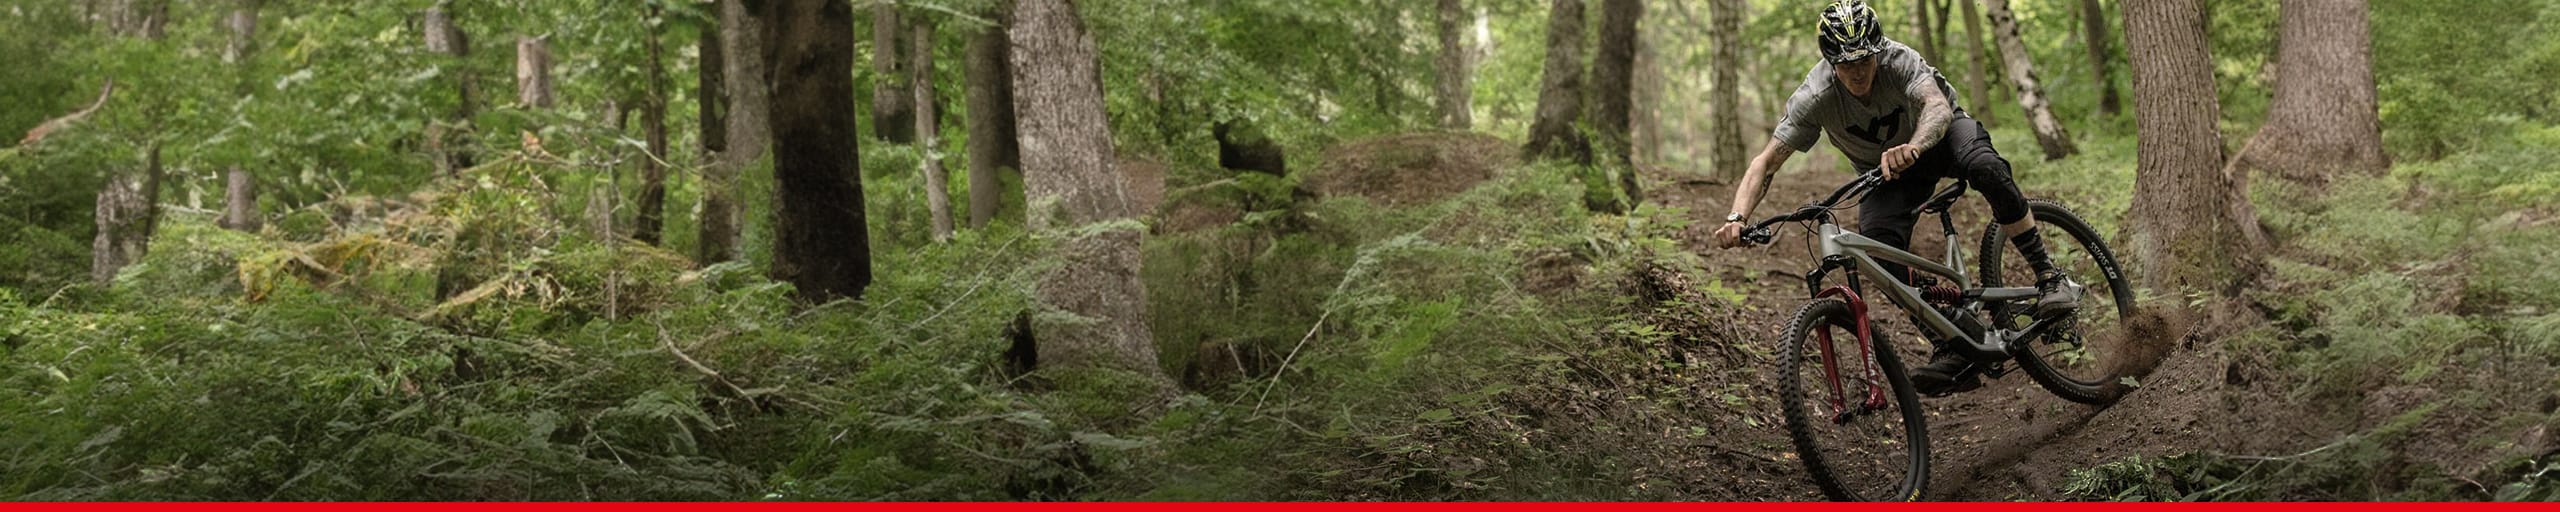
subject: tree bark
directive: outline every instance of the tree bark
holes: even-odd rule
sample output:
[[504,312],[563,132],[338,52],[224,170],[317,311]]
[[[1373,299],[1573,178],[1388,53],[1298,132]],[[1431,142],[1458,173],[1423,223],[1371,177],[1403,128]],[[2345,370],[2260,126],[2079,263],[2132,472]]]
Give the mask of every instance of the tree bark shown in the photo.
[[517,40],[516,78],[519,104],[527,109],[547,109],[554,106],[555,90],[551,74],[551,58],[546,38],[527,36],[519,36]]
[[426,132],[427,142],[439,176],[449,178],[458,176],[461,170],[475,166],[476,158],[472,149],[472,121],[476,113],[474,77],[467,67],[458,65],[469,56],[469,37],[451,17],[446,3],[442,2],[424,12],[424,42],[429,51],[451,56],[458,70],[454,75],[457,99],[455,110],[442,120],[431,122]]
[[1640,0],[1602,0],[1600,46],[1593,65],[1595,96],[1590,122],[1601,139],[1595,145],[1605,153],[1607,163],[1617,171],[1619,185],[1625,195],[1628,209],[1642,202],[1642,195],[1633,164],[1631,143],[1634,65],[1643,6]]
[[2114,37],[2108,32],[2104,9],[2099,0],[2079,0],[2083,23],[2084,46],[2088,55],[2093,79],[2098,86],[2100,94],[2100,111],[2109,116],[2119,115],[2121,109],[2119,95],[2112,78],[2114,68],[2110,48]]
[[262,226],[262,219],[259,215],[257,207],[257,195],[253,175],[239,166],[233,166],[226,173],[226,199],[224,213],[217,223],[221,227],[238,231],[251,232],[259,230]]
[[2284,0],[2281,7],[2275,91],[2266,122],[2237,157],[2242,170],[2266,170],[2292,182],[2323,188],[2334,175],[2376,175],[2391,164],[2383,151],[2378,118],[2376,85],[2373,76],[2366,0]]
[[2077,152],[2068,133],[2051,111],[2049,102],[2033,69],[2027,48],[2020,35],[2018,25],[2007,0],[1983,0],[1993,26],[1993,33],[2006,65],[2007,74],[2017,94],[2018,102],[2027,114],[2046,160],[2060,159]]
[[711,19],[701,30],[697,43],[697,113],[699,141],[706,159],[726,150],[727,100],[725,50],[721,42],[722,8],[716,5],[709,8]]
[[1932,21],[1931,4],[1930,0],[1915,0],[1911,2],[1913,10],[1913,38],[1918,43],[1917,48],[1922,54],[1924,60],[1932,63],[1941,62],[1939,58],[1941,54],[1939,50],[1940,41],[1935,38],[1931,29],[1933,25]]
[[165,29],[168,19],[168,0],[113,0],[105,12],[110,32],[118,36],[130,38],[159,39],[165,36]]
[[[643,43],[647,60],[645,66],[647,97],[640,106],[646,139],[648,155],[642,159],[643,180],[634,227],[634,238],[649,245],[661,245],[667,173],[664,159],[670,158],[667,122],[666,118],[668,87],[663,61],[662,24],[651,22]],[[662,16],[662,10],[653,4],[648,10],[650,19]]]
[[1956,0],[1960,7],[1967,44],[1969,71],[1967,78],[1967,96],[1965,104],[1974,108],[1967,113],[1975,117],[1987,130],[1995,125],[1996,101],[1993,97],[1989,86],[1989,73],[1988,58],[1983,40],[1980,18],[1976,5],[1977,0]]
[[[1005,198],[1014,197],[1001,177],[1010,169],[1017,175],[1021,166],[1013,104],[1011,76],[1009,65],[1010,46],[1004,26],[985,29],[973,38],[969,46],[966,72],[970,207],[970,226],[982,229],[1005,208]],[[998,19],[1007,18],[999,13]]]
[[1582,0],[1552,0],[1547,35],[1547,52],[1542,75],[1542,83],[1535,118],[1530,128],[1524,152],[1534,158],[1563,158],[1587,165],[1592,161],[1591,144],[1575,126],[1582,116],[1583,64],[1582,53],[1584,17]]
[[1467,21],[1463,0],[1437,0],[1437,34],[1440,47],[1436,63],[1437,73],[1436,104],[1440,125],[1443,129],[1459,131],[1470,130],[1472,125],[1469,56],[1470,50],[1465,42],[1464,31]]
[[742,0],[719,0],[724,82],[728,100],[725,150],[704,172],[696,258],[699,263],[708,264],[736,259],[738,253],[738,236],[742,221],[738,199],[738,178],[743,171],[763,157],[771,141],[768,120],[770,114],[768,76],[764,59],[764,24],[749,13]]
[[853,66],[853,7],[841,0],[763,0],[757,17],[765,29],[765,64],[771,75],[771,108],[766,117],[773,140],[775,188],[775,236],[771,277],[794,284],[799,298],[813,304],[841,298],[859,299],[872,278],[858,162],[859,158]]
[[928,20],[918,20],[911,24],[913,33],[910,83],[917,112],[915,116],[915,130],[923,149],[921,161],[925,184],[933,241],[944,242],[951,238],[954,226],[947,183],[948,177],[941,161],[938,119],[935,110],[935,88],[932,78],[934,24]]
[[93,214],[96,229],[92,250],[92,280],[101,285],[110,284],[121,269],[139,261],[147,254],[151,237],[156,228],[157,213],[156,202],[163,173],[160,148],[155,143],[144,150],[145,165],[142,173],[126,172],[114,173],[98,193]]
[[238,4],[226,17],[225,26],[231,33],[224,50],[223,62],[227,64],[237,63],[245,59],[250,52],[257,26],[257,10],[259,6],[259,0],[240,0]]
[[1033,207],[1028,216],[1031,229],[1055,238],[1058,264],[1037,278],[1035,296],[1049,313],[1038,315],[1032,327],[1037,366],[1118,368],[1161,379],[1162,374],[1148,327],[1146,291],[1140,278],[1143,227],[1134,225],[1131,202],[1114,165],[1113,145],[1102,95],[1095,44],[1070,0],[1021,0],[1016,4],[1009,36],[1015,53],[1011,57],[1026,189]]
[[1745,171],[1747,148],[1744,141],[1740,99],[1744,87],[1741,77],[1742,59],[1742,25],[1749,13],[1745,0],[1712,0],[1714,63],[1712,94],[1713,121],[1710,127],[1711,151],[1715,180],[1726,183],[1737,183]]
[[903,54],[899,41],[904,35],[902,20],[894,2],[873,3],[873,83],[871,113],[874,135],[880,140],[895,144],[910,144],[915,141],[912,93],[902,79],[906,64],[901,62]]
[[2223,169],[2223,147],[2217,127],[2220,114],[2206,32],[2205,14],[2200,0],[2150,0],[2125,3],[2124,19],[2132,62],[2135,118],[2138,129],[2136,191],[2122,237],[2127,240],[2142,283],[2170,298],[2187,289],[2201,289],[2229,295],[2256,270],[2264,239],[2256,233],[2257,221],[2246,200],[2245,183]]

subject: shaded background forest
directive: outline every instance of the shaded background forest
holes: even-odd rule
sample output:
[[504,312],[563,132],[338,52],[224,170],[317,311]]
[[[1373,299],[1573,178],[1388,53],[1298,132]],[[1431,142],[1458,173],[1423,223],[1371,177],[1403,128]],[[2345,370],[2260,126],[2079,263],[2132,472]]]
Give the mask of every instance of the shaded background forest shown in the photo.
[[[1814,56],[1811,2],[1574,0],[623,1],[12,0],[0,4],[0,132],[28,135],[0,156],[0,496],[34,499],[1814,499],[1776,428],[1767,339],[1794,296],[1771,254],[1707,251],[1700,237]],[[2137,400],[2100,412],[2041,398],[1947,417],[2077,416],[2090,427],[2016,443],[2122,446],[2030,461],[2026,484],[1941,485],[1941,497],[2079,499],[2552,499],[2560,279],[2540,252],[2559,245],[2560,111],[2560,5],[2537,2],[2190,0],[2136,6],[2113,0],[1883,1],[1889,36],[1928,53],[1998,140],[2031,195],[2063,199],[2119,238],[2214,236],[2135,250],[2148,302],[2184,309],[2196,327]],[[2284,34],[2369,19],[2369,74],[2287,71]],[[1848,174],[1821,148],[1778,178],[1823,189]],[[2144,206],[2159,197],[2232,197],[2215,209]],[[2162,431],[2135,442],[2097,441],[2118,424]],[[2181,406],[2138,400],[2164,394],[2222,400]],[[2362,111],[2374,130],[2329,129]]]

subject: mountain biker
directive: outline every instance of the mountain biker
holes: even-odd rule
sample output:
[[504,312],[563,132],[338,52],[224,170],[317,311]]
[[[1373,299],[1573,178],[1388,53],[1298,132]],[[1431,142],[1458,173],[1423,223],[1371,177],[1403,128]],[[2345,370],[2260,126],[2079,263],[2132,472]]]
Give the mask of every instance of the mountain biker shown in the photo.
[[[1823,60],[1816,64],[1788,102],[1767,146],[1750,163],[1724,223],[1714,234],[1721,247],[1739,247],[1745,220],[1770,186],[1770,174],[1796,152],[1807,152],[1827,132],[1833,146],[1858,167],[1882,170],[1886,181],[1872,190],[1858,208],[1859,235],[1907,251],[1919,207],[1933,196],[1940,178],[1961,177],[1983,193],[2005,235],[2037,274],[2038,299],[2031,313],[2040,318],[2075,311],[2079,297],[2062,285],[2065,276],[2051,262],[2024,197],[2011,178],[2011,166],[1994,148],[1988,134],[1957,103],[1950,83],[1911,48],[1882,36],[1873,11],[1864,0],[1834,0],[1822,10],[1817,30]],[[1951,340],[1931,340],[1936,349],[1931,362],[1912,371],[1911,379],[1918,390],[1935,396],[1979,387],[1968,359],[1950,350]],[[1886,270],[1910,282],[1916,276],[1896,262],[1880,262]]]

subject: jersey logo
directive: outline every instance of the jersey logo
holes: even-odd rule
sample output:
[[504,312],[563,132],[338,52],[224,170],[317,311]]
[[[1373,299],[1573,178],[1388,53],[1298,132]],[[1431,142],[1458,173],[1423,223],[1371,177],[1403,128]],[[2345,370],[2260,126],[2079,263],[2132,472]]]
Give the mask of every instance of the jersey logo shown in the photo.
[[1897,105],[1893,111],[1882,117],[1871,119],[1866,126],[1847,126],[1844,131],[1876,144],[1881,145],[1892,139],[1898,134],[1900,121],[1905,112],[1905,108]]

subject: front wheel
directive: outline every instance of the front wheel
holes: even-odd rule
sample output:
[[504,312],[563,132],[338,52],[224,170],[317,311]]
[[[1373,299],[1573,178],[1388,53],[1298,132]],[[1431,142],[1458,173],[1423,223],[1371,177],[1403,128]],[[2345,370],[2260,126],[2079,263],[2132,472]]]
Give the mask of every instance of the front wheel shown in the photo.
[[1826,298],[1807,303],[1785,330],[1779,379],[1786,429],[1815,483],[1830,499],[1845,501],[1917,501],[1928,481],[1929,451],[1922,407],[1891,343],[1879,343],[1868,359],[1856,336],[1856,320],[1847,302]]
[[[2046,389],[2070,401],[2093,405],[2112,404],[2130,389],[2121,382],[2132,358],[2141,357],[2127,323],[2135,311],[2135,293],[2103,239],[2094,229],[2060,204],[2036,199],[2029,203],[2032,215],[2045,233],[2045,247],[2055,266],[2069,278],[2087,288],[2076,311],[2064,322],[2015,351],[2020,368]],[[1984,287],[2029,286],[2037,282],[2033,270],[2018,258],[2003,258],[2012,248],[1996,223],[1987,228],[1980,253],[1980,279]],[[1995,328],[2015,331],[2033,322],[2026,314],[2031,299],[2016,303],[2002,302],[1987,304]]]

